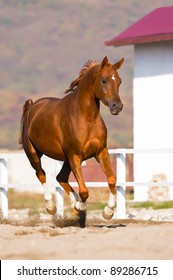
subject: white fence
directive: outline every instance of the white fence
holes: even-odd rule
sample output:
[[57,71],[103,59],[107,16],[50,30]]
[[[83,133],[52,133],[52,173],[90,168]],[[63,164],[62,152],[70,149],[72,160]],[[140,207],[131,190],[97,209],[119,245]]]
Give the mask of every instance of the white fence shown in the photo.
[[[126,218],[126,200],[125,196],[126,192],[126,187],[129,186],[139,187],[146,186],[157,186],[162,185],[172,187],[173,183],[172,181],[152,182],[126,182],[126,155],[129,154],[164,154],[173,154],[173,149],[158,149],[152,150],[148,149],[143,150],[127,149],[110,149],[109,152],[111,154],[116,154],[117,158],[117,168],[116,172],[117,180],[117,202],[116,215],[118,219],[122,219]],[[1,153],[0,156],[0,209],[1,215],[4,219],[8,219],[8,188],[18,188],[22,187],[31,186],[31,184],[21,183],[23,184],[14,184],[8,182],[8,160],[19,156],[19,154]],[[57,214],[59,217],[63,217],[64,205],[63,195],[63,191],[58,182],[57,185],[53,187],[56,188],[56,200]],[[107,187],[107,182],[86,182],[86,187]],[[77,183],[71,183],[72,186],[77,186]]]

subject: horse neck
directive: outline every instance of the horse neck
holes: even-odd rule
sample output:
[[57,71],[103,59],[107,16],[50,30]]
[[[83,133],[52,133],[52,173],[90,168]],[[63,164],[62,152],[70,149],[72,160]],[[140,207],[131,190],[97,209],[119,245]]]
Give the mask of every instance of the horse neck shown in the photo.
[[84,77],[84,78],[77,90],[76,95],[78,104],[81,112],[86,115],[89,119],[94,119],[98,116],[100,109],[100,100],[98,100],[95,96],[94,92],[94,88],[93,83],[94,85],[94,80],[90,79],[88,82],[88,79]]
[[94,71],[91,71],[94,69],[91,69],[85,76],[81,81],[81,82],[77,90],[77,95],[78,103],[80,106],[81,111],[88,113],[90,116],[91,117],[95,118],[99,114],[100,106],[100,101],[95,97],[94,86],[96,75],[94,75]]

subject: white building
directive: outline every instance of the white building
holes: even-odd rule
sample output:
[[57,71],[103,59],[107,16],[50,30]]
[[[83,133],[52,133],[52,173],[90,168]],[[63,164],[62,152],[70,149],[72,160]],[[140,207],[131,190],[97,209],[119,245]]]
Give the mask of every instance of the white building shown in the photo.
[[[135,58],[134,69],[133,92],[134,121],[133,122],[134,149],[173,149],[173,6],[158,8],[138,21],[123,32],[109,41],[104,42],[108,46],[118,46],[134,44]],[[164,174],[166,181],[173,181],[173,153],[154,154],[136,154],[134,157],[134,180],[137,182],[148,182],[152,181],[153,175]],[[135,188],[135,200],[145,200],[149,197],[146,188],[139,186]],[[173,189],[169,188],[169,198],[173,200]]]

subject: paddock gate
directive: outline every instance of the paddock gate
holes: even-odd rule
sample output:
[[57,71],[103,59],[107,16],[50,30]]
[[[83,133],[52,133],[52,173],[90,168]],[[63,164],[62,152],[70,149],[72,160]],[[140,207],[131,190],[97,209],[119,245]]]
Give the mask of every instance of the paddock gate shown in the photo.
[[[172,200],[173,194],[173,180],[169,181],[162,181],[158,182],[146,181],[141,182],[133,181],[126,181],[126,155],[131,154],[135,155],[138,154],[152,155],[168,154],[173,157],[173,149],[109,149],[109,154],[115,154],[117,161],[116,168],[115,172],[117,177],[117,198],[116,215],[117,219],[123,219],[127,218],[126,211],[126,187],[134,187],[134,193],[137,188],[153,186],[169,186]],[[19,154],[13,153],[0,153],[0,211],[2,219],[8,219],[8,188],[24,188],[31,185],[24,182],[20,184],[9,183],[9,179],[8,160],[14,158],[19,157]],[[52,186],[55,190],[55,196],[57,213],[56,213],[59,218],[63,218],[64,211],[64,207],[63,190],[60,185],[56,181],[56,186]],[[95,188],[100,187],[106,187],[108,186],[107,182],[86,182],[86,186]],[[62,162],[56,161],[57,171],[61,168]],[[74,187],[78,186],[77,183],[71,182],[70,184]],[[139,199],[140,201],[144,200],[143,191],[141,198]],[[37,184],[35,187],[41,186],[41,184]]]

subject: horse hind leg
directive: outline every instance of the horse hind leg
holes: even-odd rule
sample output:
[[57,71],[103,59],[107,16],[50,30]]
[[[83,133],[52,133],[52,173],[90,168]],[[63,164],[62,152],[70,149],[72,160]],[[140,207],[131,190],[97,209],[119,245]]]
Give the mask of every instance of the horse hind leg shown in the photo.
[[42,154],[34,148],[34,147],[30,141],[29,139],[27,142],[27,145],[25,141],[24,148],[25,152],[30,162],[32,167],[34,168],[36,172],[36,176],[43,186],[44,192],[44,197],[46,204],[46,209],[49,214],[54,215],[56,211],[55,203],[54,203],[52,199],[52,195],[49,188],[48,184],[46,182],[46,176],[45,172],[42,168],[41,164],[41,160]]
[[46,177],[45,172],[42,168],[40,162],[40,165],[38,169],[36,170],[36,174],[39,180],[42,184],[44,189],[44,197],[46,205],[46,209],[47,211],[50,215],[54,215],[56,213],[56,209],[55,204],[53,201],[51,192],[49,187],[47,183],[46,182]]

